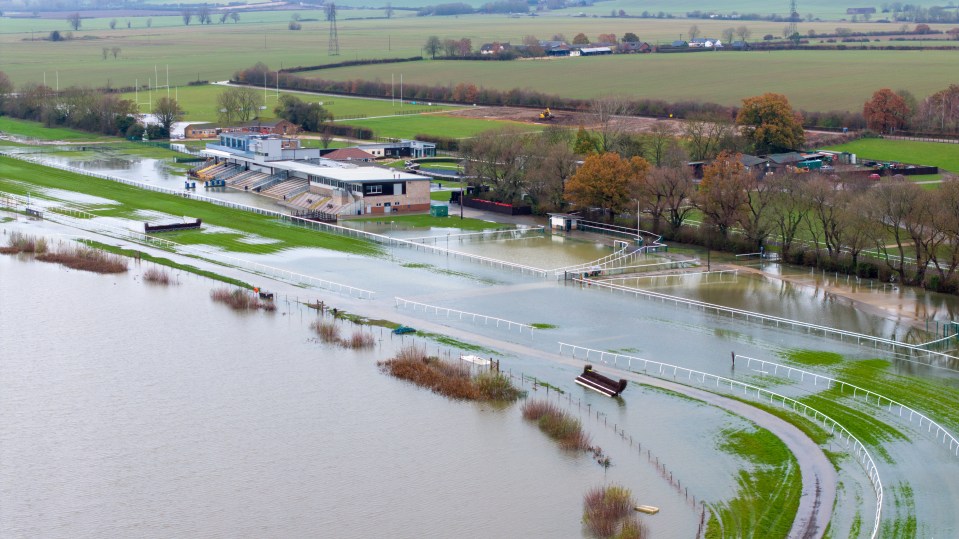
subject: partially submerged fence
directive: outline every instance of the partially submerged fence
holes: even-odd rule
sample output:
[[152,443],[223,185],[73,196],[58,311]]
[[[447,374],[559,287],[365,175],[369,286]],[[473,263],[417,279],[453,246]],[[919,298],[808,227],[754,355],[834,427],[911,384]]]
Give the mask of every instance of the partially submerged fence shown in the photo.
[[[374,299],[375,292],[251,261],[190,245],[181,244],[127,228],[96,221],[97,215],[67,206],[53,206],[45,213],[46,219],[55,222],[83,230],[104,234],[168,251],[192,255],[219,264],[237,267],[245,271],[298,285],[304,285],[364,299]],[[26,201],[16,195],[0,192],[0,204],[7,205],[12,201],[15,206],[26,205]]]
[[635,297],[700,309],[704,312],[711,312],[745,320],[758,322],[796,330],[803,330],[811,334],[820,334],[826,337],[836,338],[844,342],[854,342],[858,345],[869,344],[877,348],[881,347],[929,361],[942,360],[953,362],[959,359],[951,355],[926,349],[921,345],[914,345],[893,340],[769,315],[704,302],[641,289],[624,286],[603,281],[575,278],[570,281],[608,291],[634,295]]
[[875,517],[871,538],[877,537],[880,527],[883,498],[883,486],[874,460],[863,444],[843,426],[828,416],[801,402],[791,398],[750,384],[708,373],[674,365],[627,355],[588,348],[560,342],[560,355],[568,351],[573,358],[579,359],[582,353],[584,362],[599,361],[608,365],[610,357],[613,366],[656,377],[680,382],[681,376],[686,376],[686,382],[696,382],[701,385],[714,387],[718,390],[727,388],[730,392],[734,391],[748,397],[771,404],[778,404],[783,408],[791,407],[792,411],[819,422],[851,450],[870,481],[877,498]]
[[382,245],[422,249],[432,254],[452,256],[467,261],[519,272],[545,278],[548,274],[547,270],[458,251],[454,251],[398,238],[358,230],[334,224],[314,221],[279,212],[208,197],[194,193],[176,190],[108,175],[90,172],[79,168],[57,163],[49,163],[41,159],[9,152],[0,152],[1,155],[45,166],[116,182],[147,190],[176,196],[266,216],[290,222],[296,225],[334,234],[363,239]]
[[475,323],[478,321],[486,325],[490,325],[491,321],[497,328],[504,327],[510,332],[515,326],[521,334],[527,330],[532,338],[535,327],[530,325],[490,316],[431,305],[396,297],[394,298],[396,307],[411,308],[415,311],[420,307],[426,313],[432,312],[439,316],[442,312],[449,318],[456,316],[460,320],[470,320]]
[[[827,390],[836,387],[841,394],[851,393],[853,400],[859,402],[858,397],[863,395],[863,402],[873,405],[890,413],[894,413],[894,407],[898,412],[898,417],[903,418],[908,411],[908,420],[911,424],[917,418],[920,431],[924,424],[927,428],[927,433],[932,434],[935,426],[935,438],[944,444],[948,443],[949,449],[955,456],[959,456],[959,441],[943,427],[925,415],[899,402],[864,388],[836,379],[794,367],[740,355],[735,355],[737,359],[741,358],[747,360],[747,368],[751,367],[754,363],[758,363],[762,373],[778,376],[782,373],[788,379],[797,379],[801,382],[805,382],[807,378],[811,378],[814,385],[818,386],[820,382],[825,382]],[[772,372],[766,371],[767,367],[772,367]]]

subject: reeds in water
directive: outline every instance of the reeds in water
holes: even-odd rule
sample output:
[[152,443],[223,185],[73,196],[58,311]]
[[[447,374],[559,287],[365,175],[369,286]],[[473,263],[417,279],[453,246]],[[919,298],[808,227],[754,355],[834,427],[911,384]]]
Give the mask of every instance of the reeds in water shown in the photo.
[[262,309],[268,311],[274,311],[276,307],[272,302],[262,302],[257,298],[250,291],[239,288],[232,289],[226,288],[218,288],[211,290],[211,299],[217,302],[223,303],[235,310],[255,310]]
[[362,331],[362,329],[357,329],[347,338],[342,338],[340,328],[335,322],[318,319],[311,324],[311,328],[316,332],[321,341],[328,343],[335,344],[345,348],[358,349],[365,349],[375,347],[375,339],[372,333]]
[[328,343],[333,343],[338,344],[340,341],[340,329],[335,323],[326,321],[321,319],[316,319],[311,325],[311,327],[317,334],[322,341]]
[[618,485],[610,485],[603,487],[597,487],[589,490],[584,497],[583,521],[589,531],[596,537],[605,538],[611,537],[641,539],[647,536],[646,530],[642,523],[631,517],[635,502],[629,489]]
[[455,399],[501,401],[514,401],[522,396],[523,392],[513,386],[509,378],[499,373],[487,372],[475,375],[468,365],[457,362],[445,361],[436,357],[428,356],[424,350],[414,347],[407,347],[402,350],[392,359],[379,363],[381,369],[395,377],[410,381],[417,385],[428,388],[437,393]]
[[50,250],[36,255],[37,260],[48,262],[58,263],[73,269],[104,274],[122,273],[128,271],[128,262],[126,258],[97,249],[84,246],[65,246],[60,244],[56,250]]
[[561,409],[556,404],[542,400],[532,400],[525,403],[522,410],[524,418],[538,423],[539,428],[551,438],[557,441],[563,449],[591,451],[590,438],[583,430],[580,421]]
[[8,238],[8,245],[4,247],[0,247],[0,253],[5,254],[34,253],[45,253],[47,250],[47,243],[45,238],[28,235],[22,233],[18,231],[13,231]]
[[143,275],[144,281],[162,285],[169,285],[172,279],[168,271],[157,268],[150,268],[145,271]]

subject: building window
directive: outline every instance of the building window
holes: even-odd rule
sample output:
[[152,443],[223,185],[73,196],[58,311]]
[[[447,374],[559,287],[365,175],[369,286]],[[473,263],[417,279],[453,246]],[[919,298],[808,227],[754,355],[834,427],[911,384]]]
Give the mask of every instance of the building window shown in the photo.
[[366,185],[365,188],[365,195],[375,195],[382,194],[382,185]]

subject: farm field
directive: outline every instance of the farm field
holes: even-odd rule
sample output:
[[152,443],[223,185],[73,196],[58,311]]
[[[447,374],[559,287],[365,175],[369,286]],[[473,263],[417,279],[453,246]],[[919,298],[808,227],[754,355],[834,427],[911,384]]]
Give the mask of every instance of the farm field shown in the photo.
[[888,161],[898,161],[913,164],[933,165],[952,173],[959,174],[959,144],[879,139],[880,138],[862,139],[841,145],[825,148],[831,150],[856,153],[859,159],[872,159]]
[[[110,17],[84,19],[73,41],[54,42],[43,40],[52,30],[69,31],[65,19],[22,19],[0,18],[0,64],[15,84],[46,81],[51,86],[85,85],[99,87],[132,86],[137,79],[142,84],[153,78],[157,66],[165,82],[165,66],[170,67],[170,83],[178,86],[194,80],[226,80],[236,71],[260,61],[273,68],[319,65],[358,59],[414,56],[422,54],[422,47],[429,34],[445,38],[470,38],[475,49],[485,42],[500,41],[519,43],[526,34],[546,39],[560,32],[569,38],[581,32],[594,39],[601,33],[610,32],[620,36],[629,31],[650,42],[666,42],[688,33],[691,24],[699,27],[703,35],[715,37],[738,21],[581,18],[557,14],[512,19],[504,16],[478,15],[453,19],[442,17],[396,17],[392,19],[351,20],[344,14],[338,23],[340,56],[328,56],[328,24],[319,10],[297,12],[306,20],[301,31],[293,32],[285,28],[293,12],[243,12],[238,23],[184,26],[180,16],[118,17],[117,29],[109,30]],[[831,64],[843,64],[852,69],[862,66],[853,76],[869,71],[868,81],[876,78],[871,64],[892,59],[885,51],[872,53],[878,56],[854,57],[851,51],[837,51]],[[509,87],[553,84],[555,79],[541,81],[512,64],[501,77],[514,79]],[[782,23],[743,21],[752,33],[752,40],[761,40],[763,34],[781,35]],[[807,64],[789,65],[793,60],[775,56],[783,66],[776,76],[785,71],[791,81],[805,84]],[[718,69],[683,73],[684,80],[727,81],[729,72]],[[941,52],[909,61],[910,71],[928,67],[941,76]],[[391,74],[407,73],[410,64],[380,66],[374,75],[364,74],[364,80],[376,76],[388,81]],[[742,72],[749,77],[765,73],[769,66],[750,55]],[[840,23],[831,21],[818,23],[800,23],[799,31],[833,32]],[[887,23],[857,23],[855,30],[891,29]],[[103,59],[103,48],[119,47],[118,58]],[[687,84],[688,88],[710,96],[707,84]],[[902,75],[917,95],[925,91],[918,82]],[[556,88],[564,88],[567,83],[588,77],[565,78]],[[439,74],[435,76],[446,85],[452,79]],[[754,62],[766,65],[765,70],[751,68]],[[886,74],[899,78],[898,70],[891,69]],[[478,74],[470,79],[474,82],[486,82]],[[616,71],[607,79],[613,81],[622,74]],[[461,70],[480,68],[472,63]]]
[[468,138],[485,131],[509,125],[519,125],[522,129],[530,131],[540,131],[544,128],[538,125],[522,124],[514,122],[496,121],[454,117],[439,115],[412,115],[387,118],[378,118],[348,121],[347,124],[372,128],[376,137],[405,138],[410,139],[419,134],[429,134],[452,138]]
[[[357,98],[346,96],[320,96],[298,92],[288,92],[280,90],[280,95],[291,94],[309,102],[320,102],[337,118],[364,115],[371,117],[392,115],[402,111],[424,110],[433,111],[452,110],[456,107],[417,105],[393,103],[389,100]],[[171,97],[175,95],[185,112],[184,121],[206,121],[215,122],[217,118],[217,97],[227,87],[216,85],[180,87],[170,91]],[[266,89],[265,109],[260,112],[260,119],[271,120],[275,118],[273,111],[277,101],[275,89]],[[150,112],[148,104],[151,95],[141,91],[138,98],[142,104],[141,112],[145,113]],[[166,91],[162,89],[151,94],[154,101],[166,96]],[[131,92],[122,94],[123,98],[133,100],[137,99],[136,93]]]
[[[920,99],[955,82],[953,69],[959,53],[951,51],[778,51],[771,52],[623,55],[600,57],[501,62],[428,61],[396,65],[337,68],[302,74],[325,79],[339,80],[389,78],[390,72],[402,70],[406,82],[431,85],[447,85],[469,80],[485,87],[504,90],[520,87],[577,98],[592,98],[613,93],[670,101],[705,101],[737,106],[743,98],[769,92],[785,94],[795,108],[810,110],[861,110],[864,102],[881,87],[911,90]],[[884,77],[872,83],[877,65],[883,65]]]

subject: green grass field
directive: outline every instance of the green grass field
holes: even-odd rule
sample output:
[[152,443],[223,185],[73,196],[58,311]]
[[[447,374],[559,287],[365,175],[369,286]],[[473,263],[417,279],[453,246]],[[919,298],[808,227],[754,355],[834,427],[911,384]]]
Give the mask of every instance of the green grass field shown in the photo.
[[[269,217],[166,194],[151,192],[127,185],[50,168],[0,156],[0,190],[22,195],[32,191],[35,196],[42,196],[33,186],[79,192],[115,201],[119,204],[92,213],[122,217],[127,217],[138,211],[150,211],[179,216],[185,215],[200,218],[208,225],[228,228],[232,231],[212,234],[190,231],[164,237],[180,243],[212,245],[229,251],[264,254],[295,247],[323,248],[365,255],[375,255],[380,252],[378,247],[368,242],[348,237],[314,231],[274,220]],[[259,236],[273,242],[251,243],[243,240],[248,235]]]
[[382,216],[354,219],[350,219],[351,222],[374,222],[393,223],[420,228],[454,228],[466,231],[474,231],[495,230],[507,228],[513,228],[509,225],[505,225],[477,219],[467,218],[462,219],[457,215],[450,215],[446,217],[434,217],[427,214],[421,215]]
[[856,153],[859,160],[868,159],[903,162],[913,164],[933,165],[950,172],[959,174],[959,144],[893,140],[874,138],[870,139],[862,139],[838,146],[827,148],[832,150]]
[[[308,94],[300,92],[292,92],[280,91],[280,95],[292,94],[307,102],[322,102],[324,107],[333,114],[334,118],[363,115],[371,117],[392,115],[402,111],[417,110],[440,111],[451,110],[456,107],[401,104],[387,100],[358,98],[354,97]],[[185,112],[184,121],[206,121],[215,122],[217,118],[217,98],[227,87],[217,85],[204,85],[202,86],[187,86],[171,89],[170,96],[176,98]],[[155,102],[168,94],[162,89],[157,91],[121,94],[123,98],[141,102],[141,112],[149,112],[151,107],[148,103]],[[261,87],[258,91],[263,94],[266,108],[260,112],[260,117],[265,120],[271,120],[275,118],[273,110],[277,102],[275,88],[270,88],[264,93]]]
[[509,125],[521,125],[523,129],[533,132],[541,131],[544,127],[536,125],[520,124],[512,122],[464,118],[439,115],[415,115],[347,121],[348,124],[372,128],[376,137],[411,138],[418,134],[430,134],[453,138],[468,138],[476,135],[481,132]]
[[[625,55],[505,62],[431,61],[402,64],[405,82],[444,86],[464,80],[475,81],[483,86],[503,90],[519,87],[580,98],[592,98],[613,94],[671,101],[705,101],[738,106],[743,98],[769,92],[785,94],[795,108],[810,110],[861,110],[864,102],[880,87],[906,88],[921,98],[954,83],[953,67],[959,55],[951,51],[781,51],[769,52]],[[387,80],[398,66],[383,65],[342,68],[303,74],[324,79],[349,80],[359,78]],[[877,65],[883,65],[882,81],[871,82]]]
[[[422,45],[431,33],[443,38],[470,37],[475,47],[492,40],[519,43],[526,34],[548,39],[559,32],[570,38],[581,31],[593,38],[606,31],[620,36],[628,30],[651,42],[671,41],[696,24],[704,35],[719,35],[723,28],[735,26],[734,21],[585,18],[569,17],[570,11],[538,17],[509,18],[505,16],[475,15],[455,19],[444,17],[397,17],[393,19],[350,19],[346,11],[339,22],[340,56],[327,55],[328,25],[319,11],[300,11],[302,17],[319,19],[303,23],[301,32],[286,30],[291,12],[244,12],[239,23],[184,26],[179,16],[152,17],[152,27],[146,28],[146,17],[129,17],[132,29],[126,29],[126,17],[119,17],[117,30],[108,29],[109,18],[86,19],[72,42],[39,41],[52,30],[68,31],[65,19],[0,19],[0,65],[16,84],[45,81],[53,87],[58,76],[60,88],[76,85],[119,87],[145,83],[158,72],[165,83],[166,65],[170,70],[170,84],[181,85],[193,80],[222,80],[260,60],[272,68],[315,65],[365,58],[404,57],[422,54]],[[857,108],[878,86],[906,87],[919,97],[946,86],[955,54],[932,51],[917,53],[840,51],[833,53],[767,53],[737,54],[651,55],[640,58],[605,58],[569,59],[550,69],[531,65],[555,62],[527,62],[486,65],[476,62],[457,63],[453,68],[415,64],[395,64],[353,71],[340,71],[360,78],[387,81],[403,73],[406,81],[428,80],[445,85],[467,80],[490,86],[529,87],[552,93],[572,95],[618,92],[677,100],[694,99],[736,103],[742,96],[782,90],[805,109]],[[766,33],[781,35],[781,23],[746,21],[756,40]],[[800,23],[800,30],[834,31],[837,22]],[[120,47],[119,59],[102,58],[102,48]],[[856,30],[891,28],[880,23],[859,23]],[[718,63],[703,57],[727,56]],[[876,66],[881,66],[883,77],[876,78]]]
[[42,123],[11,118],[4,116],[0,116],[0,131],[25,137],[49,141],[64,141],[68,142],[89,141],[118,141],[122,139],[65,128],[46,128]]

